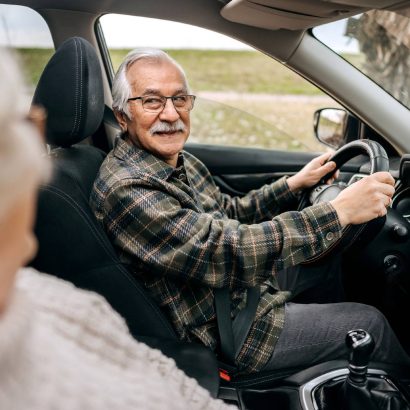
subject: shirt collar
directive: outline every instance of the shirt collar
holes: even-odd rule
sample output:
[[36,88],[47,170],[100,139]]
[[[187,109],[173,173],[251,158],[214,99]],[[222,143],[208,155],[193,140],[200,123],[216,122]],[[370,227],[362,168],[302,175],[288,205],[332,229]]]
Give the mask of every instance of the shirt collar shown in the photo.
[[180,172],[184,167],[184,157],[183,152],[179,152],[176,168],[173,167],[149,152],[127,141],[126,140],[124,135],[119,135],[116,139],[114,144],[113,155],[117,158],[123,161],[134,165],[141,169],[146,173],[153,175],[161,179],[166,180],[175,172]]

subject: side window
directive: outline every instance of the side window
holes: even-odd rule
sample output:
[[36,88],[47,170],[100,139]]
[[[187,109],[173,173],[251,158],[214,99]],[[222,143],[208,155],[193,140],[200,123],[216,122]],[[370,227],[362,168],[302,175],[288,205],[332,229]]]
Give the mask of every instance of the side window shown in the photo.
[[43,18],[35,11],[27,7],[0,4],[0,46],[9,48],[13,50],[19,59],[24,73],[27,87],[27,102],[30,103],[36,86],[43,69],[54,51],[54,47],[49,29]]
[[324,146],[315,139],[313,132],[313,116],[316,109],[327,107],[338,107],[337,103],[314,86],[273,59],[229,37],[207,30],[184,24],[148,18],[114,15],[106,15],[99,19],[115,71],[127,52],[136,47],[153,47],[165,50],[182,65],[185,71],[192,91],[197,97],[194,110],[191,115],[192,130],[189,142],[300,151],[323,151]]

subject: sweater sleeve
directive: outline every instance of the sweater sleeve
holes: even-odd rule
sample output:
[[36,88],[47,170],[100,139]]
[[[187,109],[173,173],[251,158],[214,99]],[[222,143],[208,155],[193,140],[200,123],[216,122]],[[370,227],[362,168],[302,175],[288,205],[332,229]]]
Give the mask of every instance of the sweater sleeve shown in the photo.
[[200,386],[197,381],[185,375],[183,371],[176,367],[175,361],[165,356],[158,350],[152,349],[145,345],[140,344],[140,349],[147,363],[148,367],[163,378],[164,384],[172,390],[179,392],[185,403],[182,403],[182,408],[192,410],[229,410],[237,409],[237,407],[225,403],[221,400],[212,398],[208,391]]
[[[66,374],[63,369],[74,366],[76,362],[70,362],[70,353],[75,353],[74,357],[84,357],[84,353],[91,356],[95,370],[96,380],[105,380],[107,393],[111,391],[109,383],[116,383],[124,388],[122,398],[109,398],[102,393],[107,401],[105,407],[91,406],[86,408],[108,408],[108,400],[122,408],[133,408],[156,409],[169,408],[169,399],[173,402],[172,408],[183,410],[225,410],[237,408],[226,404],[221,400],[213,399],[207,390],[200,386],[195,379],[189,377],[177,367],[174,360],[167,357],[159,351],[133,339],[128,330],[124,320],[108,303],[102,296],[92,292],[79,289],[69,282],[27,268],[20,270],[16,284],[17,289],[26,293],[32,303],[31,309],[36,313],[35,320],[36,335],[43,334],[47,336],[50,358],[56,343],[64,359],[63,363],[59,363],[59,374]],[[56,400],[62,400],[58,393],[62,391],[61,386],[65,386],[65,391],[77,392],[76,402],[83,403],[86,399],[84,392],[96,392],[92,381],[86,385],[80,377],[69,379],[58,377],[50,381],[57,391]],[[52,360],[38,363],[42,369],[52,369],[52,374],[58,375]],[[94,372],[89,361],[76,364],[89,374]],[[44,351],[44,344],[34,345]],[[97,377],[97,372],[102,372],[102,378]],[[128,403],[122,407],[120,403]],[[44,357],[43,353],[38,358]]]
[[283,213],[268,221],[257,224],[245,224],[233,219],[223,218],[217,219],[211,214],[202,212],[189,202],[172,195],[165,191],[142,185],[137,181],[131,179],[116,185],[105,199],[105,215],[103,223],[110,238],[116,246],[142,263],[152,272],[162,275],[172,275],[181,279],[195,281],[210,287],[231,287],[235,286],[250,287],[262,282],[283,268],[298,264],[315,255],[322,253],[341,235],[341,229],[335,209],[328,203],[313,206],[300,212],[292,211]]

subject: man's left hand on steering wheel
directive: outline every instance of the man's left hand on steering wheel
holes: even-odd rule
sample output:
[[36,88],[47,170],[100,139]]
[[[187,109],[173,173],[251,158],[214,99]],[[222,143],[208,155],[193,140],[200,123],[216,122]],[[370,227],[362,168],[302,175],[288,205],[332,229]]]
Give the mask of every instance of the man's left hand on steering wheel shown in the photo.
[[327,175],[335,171],[333,175],[325,182],[329,183],[333,183],[334,179],[338,177],[338,172],[336,169],[336,163],[333,161],[328,161],[333,153],[329,152],[321,155],[315,158],[308,163],[296,174],[288,178],[287,182],[290,189],[295,194],[304,189],[310,188],[317,184]]

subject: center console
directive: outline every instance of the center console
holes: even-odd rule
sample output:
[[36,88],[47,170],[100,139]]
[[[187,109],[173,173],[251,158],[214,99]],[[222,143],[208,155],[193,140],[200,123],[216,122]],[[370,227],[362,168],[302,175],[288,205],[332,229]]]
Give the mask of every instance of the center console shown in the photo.
[[[270,387],[263,383],[259,386],[232,389],[230,401],[235,402],[241,410],[366,410],[410,410],[410,368],[369,362],[369,358],[374,348],[374,342],[368,333],[360,329],[349,332],[346,337],[346,342],[350,352],[349,360],[343,361],[331,361],[317,365],[294,374],[281,380],[277,380]],[[235,400],[232,398],[235,391]]]

